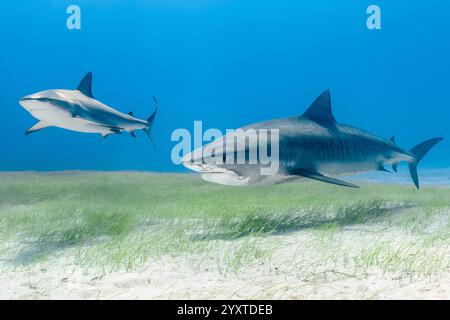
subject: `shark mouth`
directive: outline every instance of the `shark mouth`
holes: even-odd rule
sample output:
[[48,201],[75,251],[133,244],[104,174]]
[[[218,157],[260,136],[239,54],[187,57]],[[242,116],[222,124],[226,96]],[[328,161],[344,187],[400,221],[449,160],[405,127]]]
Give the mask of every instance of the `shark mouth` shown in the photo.
[[197,161],[192,160],[190,154],[183,159],[182,164],[187,168],[193,171],[200,173],[203,180],[210,182],[224,185],[235,186],[245,186],[249,185],[250,178],[241,176],[235,172],[231,170],[224,168],[218,167],[212,164],[208,164],[203,162]]
[[192,160],[187,160],[182,163],[185,167],[193,171],[201,173],[217,174],[226,172],[227,170],[213,165],[202,163],[197,162]]
[[225,170],[224,172],[218,173],[205,173],[201,174],[202,179],[206,181],[223,185],[236,186],[248,186],[250,182],[250,178],[246,177],[240,176],[234,172],[229,170]]

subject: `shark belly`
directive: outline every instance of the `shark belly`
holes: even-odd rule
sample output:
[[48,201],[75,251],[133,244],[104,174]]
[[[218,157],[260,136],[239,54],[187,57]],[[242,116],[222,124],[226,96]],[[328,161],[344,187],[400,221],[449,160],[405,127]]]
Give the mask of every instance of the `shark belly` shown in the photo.
[[35,118],[51,126],[59,127],[68,130],[86,133],[104,133],[109,131],[109,129],[105,127],[79,117],[74,117],[70,111],[53,103],[35,100],[28,100],[21,103],[25,109]]
[[321,173],[328,176],[339,176],[354,175],[368,172],[372,171],[377,170],[377,166],[375,162],[367,161],[362,162],[349,162],[345,163],[341,162],[324,162],[316,164],[317,171]]
[[110,129],[108,128],[80,118],[76,118],[72,117],[73,118],[60,119],[59,123],[55,124],[54,125],[61,128],[73,131],[87,133],[106,133],[110,132]]
[[263,176],[265,175],[260,175],[242,174],[232,170],[225,170],[224,172],[216,173],[203,173],[201,176],[203,180],[224,185],[235,186],[267,185],[280,184],[299,177],[294,177],[283,174],[278,174]]

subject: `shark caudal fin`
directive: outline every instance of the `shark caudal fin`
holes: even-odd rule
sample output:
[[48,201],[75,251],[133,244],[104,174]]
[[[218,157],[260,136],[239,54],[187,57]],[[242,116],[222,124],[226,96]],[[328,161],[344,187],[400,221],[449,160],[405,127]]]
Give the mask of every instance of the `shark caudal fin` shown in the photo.
[[150,116],[147,119],[148,126],[142,130],[144,130],[144,131],[148,136],[150,140],[156,149],[156,146],[151,136],[151,129],[156,116],[159,105],[157,100],[154,96],[153,98],[153,102],[154,110]]
[[411,177],[417,189],[420,187],[419,182],[417,171],[417,167],[422,158],[427,154],[429,150],[433,147],[439,142],[443,140],[443,138],[439,137],[427,140],[419,144],[410,150],[410,153],[414,155],[414,159],[413,161],[409,163],[409,168]]

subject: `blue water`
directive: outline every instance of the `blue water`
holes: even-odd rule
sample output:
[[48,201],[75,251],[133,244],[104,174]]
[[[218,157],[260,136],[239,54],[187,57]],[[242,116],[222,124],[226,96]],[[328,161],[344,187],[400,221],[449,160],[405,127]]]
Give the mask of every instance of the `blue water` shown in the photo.
[[[448,139],[432,150],[423,163],[423,167],[436,168],[450,166],[450,95],[450,2],[439,0],[417,1],[396,0],[348,1],[322,0],[296,1],[196,0],[124,1],[1,0],[0,5],[0,140],[0,170],[64,170],[68,169],[186,171],[171,163],[170,152],[175,143],[170,141],[171,132],[176,128],[192,129],[194,120],[203,120],[205,127],[236,128],[249,123],[299,114],[326,88],[332,89],[334,113],[338,121],[365,129],[384,137],[395,135],[398,145],[408,148],[429,137],[442,136]],[[160,110],[153,129],[156,151],[141,131],[135,140],[128,135],[114,135],[103,141],[100,135],[86,134],[50,128],[26,137],[23,132],[37,121],[18,104],[19,97],[50,88],[75,88],[82,77],[88,70],[94,73],[93,94],[101,101],[124,112],[133,111],[136,116],[145,117],[152,111],[151,96],[156,95],[160,102]],[[68,30],[66,26],[66,7],[71,4],[78,4],[82,11],[82,30]],[[371,4],[380,5],[382,12],[382,30],[369,30],[366,26],[366,8]]]

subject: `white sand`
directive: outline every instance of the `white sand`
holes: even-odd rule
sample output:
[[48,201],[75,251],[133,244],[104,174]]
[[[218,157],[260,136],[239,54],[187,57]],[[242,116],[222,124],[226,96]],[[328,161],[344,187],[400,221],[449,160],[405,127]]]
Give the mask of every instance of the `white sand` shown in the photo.
[[83,269],[75,264],[70,249],[58,256],[53,256],[46,261],[29,266],[13,267],[3,264],[0,276],[0,299],[173,299],[178,298],[195,299],[199,298],[214,299],[355,299],[450,299],[450,276],[447,271],[437,276],[414,279],[405,278],[397,280],[395,275],[390,276],[376,268],[370,268],[365,276],[354,277],[339,271],[339,266],[329,270],[324,266],[316,273],[302,274],[301,270],[295,269],[296,259],[297,241],[301,240],[295,235],[279,237],[284,245],[273,253],[269,261],[259,260],[252,264],[247,265],[245,269],[232,272],[222,272],[213,264],[198,261],[192,256],[167,257],[151,263],[138,272],[115,272],[99,277],[94,270],[83,273]]

